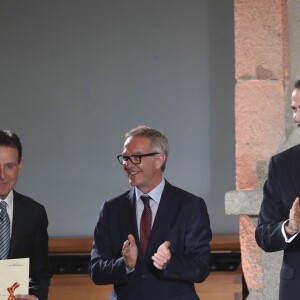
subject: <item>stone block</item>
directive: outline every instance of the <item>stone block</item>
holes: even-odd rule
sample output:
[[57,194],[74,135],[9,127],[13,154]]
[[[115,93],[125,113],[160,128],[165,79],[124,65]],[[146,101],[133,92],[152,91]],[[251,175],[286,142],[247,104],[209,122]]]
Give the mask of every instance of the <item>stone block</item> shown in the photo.
[[240,216],[240,240],[242,256],[242,267],[244,275],[247,285],[248,289],[255,290],[262,290],[263,286],[263,273],[261,261],[262,259],[262,253],[256,242],[255,237],[256,219],[245,216]]
[[282,81],[240,81],[236,83],[235,95],[236,145],[236,175],[237,190],[257,189],[258,184],[256,172],[257,161],[269,161],[271,155],[275,154],[285,138],[285,88]]
[[234,4],[235,10],[235,52],[236,80],[249,80],[253,79],[262,80],[279,80],[285,78],[288,60],[287,57],[287,6],[285,1],[277,0],[268,0],[264,1],[258,0],[235,0]]

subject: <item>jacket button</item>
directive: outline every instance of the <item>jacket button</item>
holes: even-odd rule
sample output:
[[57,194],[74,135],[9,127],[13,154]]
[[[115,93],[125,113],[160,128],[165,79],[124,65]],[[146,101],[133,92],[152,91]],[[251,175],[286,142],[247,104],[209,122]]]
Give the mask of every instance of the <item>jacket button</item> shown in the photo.
[[143,279],[147,279],[148,275],[147,277],[147,274],[142,274],[141,278]]

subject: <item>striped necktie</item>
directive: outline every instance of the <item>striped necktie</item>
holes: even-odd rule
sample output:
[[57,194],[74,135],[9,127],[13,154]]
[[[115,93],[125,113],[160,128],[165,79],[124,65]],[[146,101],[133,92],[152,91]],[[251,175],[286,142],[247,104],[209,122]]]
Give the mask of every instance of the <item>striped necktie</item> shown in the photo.
[[7,204],[5,201],[1,201],[0,204],[0,260],[7,259],[9,249],[10,245],[10,221],[7,212],[6,208]]
[[144,205],[144,209],[141,217],[140,228],[140,242],[142,250],[143,256],[145,256],[145,253],[147,248],[149,237],[150,237],[151,229],[152,214],[151,209],[149,203],[151,197],[147,196],[141,196],[141,200],[143,201]]

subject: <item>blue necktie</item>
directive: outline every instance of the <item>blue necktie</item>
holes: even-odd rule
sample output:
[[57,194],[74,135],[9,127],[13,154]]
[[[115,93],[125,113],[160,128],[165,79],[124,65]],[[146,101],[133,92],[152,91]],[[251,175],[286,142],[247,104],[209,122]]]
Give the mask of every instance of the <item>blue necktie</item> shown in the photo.
[[7,258],[10,245],[10,221],[7,212],[6,208],[7,204],[5,201],[1,201],[0,204],[0,260],[7,259]]

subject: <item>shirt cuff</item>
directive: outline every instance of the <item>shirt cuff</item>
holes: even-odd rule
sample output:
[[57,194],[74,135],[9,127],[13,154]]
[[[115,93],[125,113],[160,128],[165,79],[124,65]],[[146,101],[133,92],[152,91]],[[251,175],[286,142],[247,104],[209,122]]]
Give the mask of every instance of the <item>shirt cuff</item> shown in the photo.
[[126,266],[126,270],[127,274],[131,273],[136,269],[134,268],[129,268],[125,265]]
[[291,243],[299,233],[299,231],[294,234],[294,235],[288,237],[285,231],[285,224],[290,220],[285,220],[287,221],[283,222],[281,229],[282,233],[286,243]]

